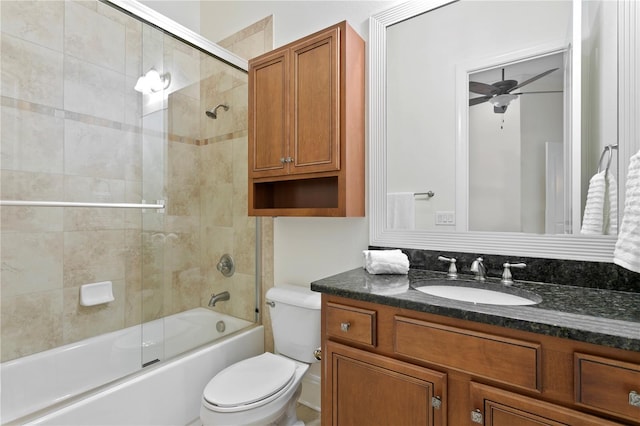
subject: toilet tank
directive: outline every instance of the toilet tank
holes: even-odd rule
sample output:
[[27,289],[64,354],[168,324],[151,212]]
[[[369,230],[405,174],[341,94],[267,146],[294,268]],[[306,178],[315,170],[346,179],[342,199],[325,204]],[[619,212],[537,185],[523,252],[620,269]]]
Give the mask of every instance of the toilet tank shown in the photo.
[[271,318],[274,338],[275,352],[302,362],[308,363],[317,362],[313,354],[314,350],[320,347],[321,341],[320,334],[321,310],[321,294],[304,287],[289,285],[282,285],[268,289],[266,296]]

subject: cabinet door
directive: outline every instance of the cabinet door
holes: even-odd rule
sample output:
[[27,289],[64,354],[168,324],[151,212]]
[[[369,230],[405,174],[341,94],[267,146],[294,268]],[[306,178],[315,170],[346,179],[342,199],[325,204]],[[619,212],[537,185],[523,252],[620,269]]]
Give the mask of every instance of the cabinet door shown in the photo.
[[446,374],[434,371],[343,345],[332,342],[327,342],[323,351],[324,374],[322,412],[324,425],[346,426],[405,425],[446,425]]
[[292,158],[290,165],[290,173],[304,173],[340,170],[340,29],[336,27],[306,39],[291,47],[291,92],[290,105],[292,116],[289,154]]
[[563,407],[492,387],[472,382],[470,383],[472,407],[469,411],[469,425],[502,426],[613,426],[622,424],[612,422]]
[[249,177],[264,177],[282,175],[287,174],[288,124],[288,99],[289,83],[288,79],[289,65],[289,50],[276,51],[257,62],[251,62],[249,69]]

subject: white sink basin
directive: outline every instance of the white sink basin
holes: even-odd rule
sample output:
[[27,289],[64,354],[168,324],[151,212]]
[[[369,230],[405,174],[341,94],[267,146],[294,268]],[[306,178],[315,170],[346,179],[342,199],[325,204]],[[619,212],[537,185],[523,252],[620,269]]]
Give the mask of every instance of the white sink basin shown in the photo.
[[[523,290],[509,289],[505,288],[504,291],[461,285],[439,284],[441,285],[428,285],[413,287],[418,291],[435,296],[461,301],[484,304],[517,306],[538,304],[542,301],[541,297],[533,293],[527,292]],[[497,286],[500,284],[493,284]]]

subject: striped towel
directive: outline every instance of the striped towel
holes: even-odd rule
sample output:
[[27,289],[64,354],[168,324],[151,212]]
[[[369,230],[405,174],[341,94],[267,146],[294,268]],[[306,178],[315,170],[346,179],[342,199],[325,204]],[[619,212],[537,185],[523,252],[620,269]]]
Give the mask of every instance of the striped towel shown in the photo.
[[631,157],[626,185],[624,214],[614,252],[614,263],[632,271],[640,273],[640,151]]
[[583,234],[612,235],[616,235],[618,230],[617,221],[617,183],[614,176],[606,170],[594,175],[590,180],[585,208],[583,218],[581,232]]

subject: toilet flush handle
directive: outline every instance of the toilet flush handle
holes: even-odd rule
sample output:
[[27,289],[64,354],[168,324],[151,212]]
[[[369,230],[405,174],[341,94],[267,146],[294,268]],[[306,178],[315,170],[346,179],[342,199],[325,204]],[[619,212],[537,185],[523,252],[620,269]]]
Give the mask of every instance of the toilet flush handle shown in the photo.
[[313,353],[314,356],[316,360],[320,361],[322,358],[322,350],[319,346],[319,348],[315,349]]

